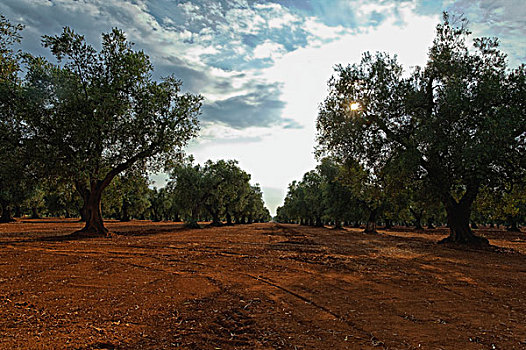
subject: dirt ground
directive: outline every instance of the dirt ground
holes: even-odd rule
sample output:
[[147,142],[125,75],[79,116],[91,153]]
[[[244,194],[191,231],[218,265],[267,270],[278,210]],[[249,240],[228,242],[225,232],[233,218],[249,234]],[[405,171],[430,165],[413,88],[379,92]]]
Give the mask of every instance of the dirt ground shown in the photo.
[[445,230],[417,232],[398,230],[368,236],[355,229],[336,230],[270,223],[195,230],[184,229],[180,224],[133,221],[129,223],[108,222],[107,226],[118,235],[113,237],[69,240],[60,237],[81,227],[80,223],[69,220],[46,219],[0,224],[0,349],[389,349],[526,349],[526,233],[481,230],[476,233],[486,236],[495,247],[485,250],[461,250],[455,247],[435,244],[444,236]]

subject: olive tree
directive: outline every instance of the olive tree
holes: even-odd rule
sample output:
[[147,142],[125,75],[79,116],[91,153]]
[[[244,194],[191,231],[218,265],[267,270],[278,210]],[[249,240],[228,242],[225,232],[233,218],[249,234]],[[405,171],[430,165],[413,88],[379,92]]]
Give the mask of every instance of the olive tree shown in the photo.
[[191,158],[182,163],[172,167],[170,175],[170,180],[167,185],[167,191],[172,198],[172,202],[178,207],[185,220],[187,227],[194,228],[200,228],[198,223],[200,214],[202,213],[206,200],[211,194],[211,188],[214,180],[209,173],[205,172],[202,165],[193,163],[193,159]]
[[322,184],[321,186],[325,211],[325,215],[334,221],[335,228],[342,228],[342,221],[348,220],[352,213],[356,211],[358,203],[350,188],[343,183],[340,178],[344,174],[343,167],[331,158],[323,158],[317,168],[317,169],[322,179]]
[[36,142],[35,154],[48,173],[72,179],[84,202],[83,214],[86,226],[78,233],[101,235],[109,234],[104,226],[101,211],[101,198],[104,190],[117,175],[133,167],[142,171],[161,169],[167,160],[177,158],[188,141],[196,136],[199,128],[198,121],[202,97],[181,92],[181,82],[171,75],[158,82],[152,78],[153,68],[149,58],[144,52],[135,50],[122,31],[116,29],[102,35],[102,49],[98,51],[85,41],[84,37],[66,27],[61,35],[43,37],[43,45],[49,48],[57,60],[57,65],[47,62],[41,58],[33,58],[28,61],[27,88],[32,97],[33,113],[28,113],[26,122]]
[[366,53],[359,64],[336,67],[334,76],[330,79],[328,96],[320,107],[317,123],[319,152],[332,154],[343,159],[351,158],[359,160],[367,170],[380,168],[394,155],[415,172],[421,172],[429,184],[431,189],[446,209],[450,235],[445,241],[468,244],[487,244],[487,240],[474,235],[469,226],[471,207],[480,189],[484,186],[524,172],[526,153],[526,67],[522,65],[512,70],[508,69],[506,57],[498,48],[498,40],[486,38],[474,39],[474,49],[468,50],[466,39],[470,34],[461,21],[459,25],[451,24],[446,13],[443,22],[437,26],[437,33],[429,52],[427,64],[423,68],[417,67],[409,75],[405,75],[402,67],[395,58],[381,52],[374,55]]
[[237,161],[229,160],[208,161],[203,165],[193,163],[193,159],[191,157],[183,163],[172,167],[170,175],[170,180],[167,185],[168,194],[172,202],[185,217],[188,227],[199,228],[198,221],[200,215],[211,216],[212,220],[211,226],[222,226],[221,218],[225,216],[228,224],[232,224],[232,213],[236,219],[236,224],[248,220],[249,224],[254,220],[268,220],[268,211],[264,207],[260,185],[251,186],[249,182],[250,176],[238,166]]

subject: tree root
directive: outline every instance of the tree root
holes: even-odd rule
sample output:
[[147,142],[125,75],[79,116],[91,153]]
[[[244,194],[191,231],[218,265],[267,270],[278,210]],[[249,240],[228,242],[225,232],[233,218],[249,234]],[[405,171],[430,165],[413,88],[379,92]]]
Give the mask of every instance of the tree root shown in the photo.
[[366,229],[362,232],[364,233],[369,234],[378,234],[378,231],[374,229]]
[[468,246],[479,247],[488,247],[490,246],[489,242],[486,238],[478,236],[474,236],[474,235],[467,239],[456,239],[452,236],[451,235],[447,237],[438,242],[438,244],[452,244]]
[[4,219],[0,219],[0,223],[7,223],[16,222],[16,219],[12,218],[5,219],[4,217]]
[[221,222],[212,222],[207,226],[212,227],[221,227],[225,225]]
[[99,230],[92,228],[84,228],[82,229],[74,232],[69,235],[70,237],[79,238],[89,238],[104,237],[108,238],[115,237],[113,236],[115,235],[105,228],[103,230]]
[[184,227],[186,228],[193,229],[201,229],[201,226],[196,222],[189,222],[185,223]]

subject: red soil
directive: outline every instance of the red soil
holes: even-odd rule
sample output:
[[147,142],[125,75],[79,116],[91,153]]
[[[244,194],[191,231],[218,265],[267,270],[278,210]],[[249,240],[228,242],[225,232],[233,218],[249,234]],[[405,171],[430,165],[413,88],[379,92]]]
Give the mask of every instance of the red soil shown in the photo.
[[197,230],[185,230],[180,224],[137,221],[126,223],[108,222],[108,228],[119,235],[109,238],[64,240],[60,237],[81,228],[81,223],[65,220],[25,220],[21,222],[0,225],[0,349],[247,349],[526,349],[526,234],[484,230],[476,233],[486,236],[495,247],[485,250],[464,250],[434,243],[444,237],[443,230],[418,233],[400,230],[368,236],[357,230],[336,230],[269,223]]

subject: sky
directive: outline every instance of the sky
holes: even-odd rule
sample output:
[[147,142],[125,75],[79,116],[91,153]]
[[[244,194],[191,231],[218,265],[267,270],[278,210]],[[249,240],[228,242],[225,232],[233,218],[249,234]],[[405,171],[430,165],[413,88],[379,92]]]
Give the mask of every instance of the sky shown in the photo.
[[[154,65],[156,78],[174,74],[183,81],[183,90],[203,95],[205,99],[202,110],[200,137],[192,141],[186,151],[199,162],[222,159],[237,159],[241,168],[251,174],[253,183],[260,183],[267,206],[273,215],[277,206],[282,204],[288,184],[316,166],[317,162],[313,154],[316,134],[315,123],[319,105],[326,95],[328,81],[335,65],[358,63],[363,52],[381,51],[396,54],[406,69],[425,64],[427,53],[444,10],[456,15],[463,14],[469,21],[469,27],[475,36],[498,36],[502,50],[508,54],[510,67],[516,67],[526,59],[526,0],[271,0],[267,1],[231,0],[0,0],[0,12],[12,22],[24,24],[22,48],[34,54],[50,57],[49,51],[40,45],[41,35],[58,35],[64,26],[70,26],[96,47],[100,47],[101,34],[117,27],[125,31],[130,41],[149,55]],[[166,178],[165,173],[152,176],[158,186],[162,186]]]

